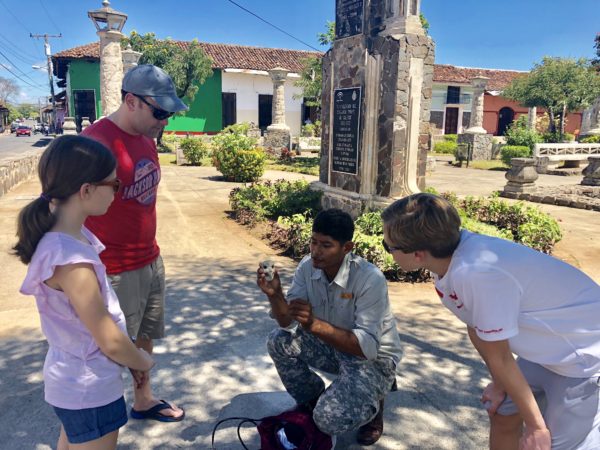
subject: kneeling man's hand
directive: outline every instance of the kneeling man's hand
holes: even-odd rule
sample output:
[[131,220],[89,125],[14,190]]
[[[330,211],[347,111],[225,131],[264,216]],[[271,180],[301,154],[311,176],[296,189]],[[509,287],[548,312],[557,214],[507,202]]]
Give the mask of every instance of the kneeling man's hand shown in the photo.
[[279,275],[276,269],[274,269],[273,279],[271,281],[267,281],[266,276],[263,269],[259,267],[257,271],[257,285],[266,295],[270,297],[274,296],[282,291],[281,283]]
[[311,303],[307,301],[302,299],[295,299],[290,301],[288,309],[290,315],[306,330],[310,330],[314,322],[314,317],[312,312],[312,308]]

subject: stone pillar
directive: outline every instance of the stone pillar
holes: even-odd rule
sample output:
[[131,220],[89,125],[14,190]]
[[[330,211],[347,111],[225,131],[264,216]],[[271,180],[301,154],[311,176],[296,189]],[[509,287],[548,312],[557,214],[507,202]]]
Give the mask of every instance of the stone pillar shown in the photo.
[[323,204],[324,208],[339,207],[356,216],[363,210],[384,206],[393,198],[417,192],[425,187],[426,165],[429,131],[429,116],[433,82],[434,44],[432,39],[424,33],[419,18],[420,0],[336,0],[336,38],[331,49],[323,57],[322,121],[320,181],[312,187],[324,191]]
[[479,76],[474,78],[473,78],[471,82],[474,89],[474,92],[472,97],[471,112],[469,128],[464,133],[476,133],[485,134],[488,132],[483,128],[484,108],[484,98],[485,88],[490,78]]
[[386,0],[385,17],[383,23],[385,27],[381,34],[385,36],[389,35],[394,36],[409,33],[411,34],[424,35],[425,31],[422,27],[420,19],[420,6],[421,0]]
[[269,71],[273,84],[272,117],[272,124],[267,127],[264,144],[269,152],[279,156],[282,147],[290,149],[290,128],[285,122],[285,82],[288,74],[288,70],[283,68],[277,67]]
[[472,100],[470,122],[469,128],[462,134],[458,135],[458,143],[465,143],[472,147],[471,155],[473,160],[484,160],[491,159],[493,147],[492,142],[492,135],[488,133],[483,127],[484,111],[484,102],[485,88],[489,78],[482,76],[476,76],[471,82],[474,89]]
[[600,156],[589,156],[588,159],[589,164],[583,171],[584,178],[581,183],[582,185],[593,186],[600,186]]
[[123,66],[120,42],[124,36],[121,32],[110,30],[103,30],[96,32],[100,38],[100,80],[101,98],[102,116],[108,116],[119,108],[121,101],[121,90],[123,75]]
[[76,135],[77,133],[77,129],[74,117],[66,117],[64,118],[63,127],[63,134],[66,135]]
[[528,111],[528,128],[533,131],[536,131],[537,117],[537,107],[530,107]]
[[600,97],[595,100],[591,106],[583,111],[580,135],[579,137],[592,136],[600,134],[600,130],[597,129],[600,128],[600,117],[598,116],[600,113]]
[[590,125],[590,129],[586,131],[586,136],[600,136],[600,101],[594,107],[591,112],[590,118],[591,120]]
[[123,74],[127,73],[130,69],[138,65],[138,62],[142,54],[142,53],[134,51],[131,46],[131,44],[128,44],[127,48],[122,51]]
[[504,193],[520,193],[532,191],[535,187],[534,184],[538,177],[538,174],[535,167],[535,160],[532,158],[513,158],[511,161],[511,167],[505,176],[508,181],[504,188]]
[[85,130],[87,127],[91,125],[91,123],[89,119],[89,117],[82,117],[81,127],[81,131]]

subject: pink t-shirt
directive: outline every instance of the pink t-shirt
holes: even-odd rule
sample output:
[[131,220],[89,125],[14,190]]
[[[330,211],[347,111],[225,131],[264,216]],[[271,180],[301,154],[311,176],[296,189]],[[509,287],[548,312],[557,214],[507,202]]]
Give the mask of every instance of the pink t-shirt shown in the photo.
[[51,405],[66,409],[81,409],[102,406],[115,401],[123,395],[122,367],[102,353],[89,331],[80,320],[66,295],[46,285],[45,281],[52,277],[57,266],[81,263],[88,263],[94,267],[105,306],[119,328],[126,332],[125,319],[119,305],[118,299],[106,275],[106,270],[99,257],[99,253],[104,250],[104,245],[84,226],[81,231],[90,243],[86,244],[69,235],[58,232],[47,232],[39,243],[28,267],[28,272],[20,290],[23,294],[35,296],[43,330],[49,345],[43,371],[45,387],[45,400]]

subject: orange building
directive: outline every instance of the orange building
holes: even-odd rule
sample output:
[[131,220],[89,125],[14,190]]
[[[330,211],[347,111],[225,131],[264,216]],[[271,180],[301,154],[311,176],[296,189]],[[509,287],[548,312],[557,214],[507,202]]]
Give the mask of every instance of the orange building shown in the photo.
[[[484,118],[483,127],[491,134],[499,136],[504,135],[510,123],[521,115],[528,115],[528,108],[502,96],[502,90],[508,86],[515,77],[526,74],[526,72],[492,69],[468,68],[456,66],[435,64],[434,69],[434,81],[432,97],[431,116],[430,121],[441,134],[455,134],[462,133],[469,125],[472,94],[471,79],[480,75],[489,78],[484,98]],[[582,112],[567,114],[565,132],[578,135],[582,120]],[[544,116],[545,110],[538,108],[537,113],[538,118]]]

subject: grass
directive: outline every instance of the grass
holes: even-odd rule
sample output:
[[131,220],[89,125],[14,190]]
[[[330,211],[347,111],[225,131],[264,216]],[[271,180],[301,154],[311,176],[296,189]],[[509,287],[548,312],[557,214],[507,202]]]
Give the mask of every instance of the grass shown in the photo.
[[289,160],[267,160],[266,169],[269,170],[276,170],[293,172],[317,176],[319,175],[320,159],[319,157],[296,157]]
[[484,170],[506,171],[510,168],[501,161],[499,160],[476,160],[469,162],[469,168],[479,169]]
[[176,154],[174,153],[158,153],[159,161],[160,165],[176,164]]

